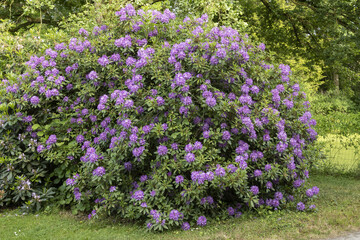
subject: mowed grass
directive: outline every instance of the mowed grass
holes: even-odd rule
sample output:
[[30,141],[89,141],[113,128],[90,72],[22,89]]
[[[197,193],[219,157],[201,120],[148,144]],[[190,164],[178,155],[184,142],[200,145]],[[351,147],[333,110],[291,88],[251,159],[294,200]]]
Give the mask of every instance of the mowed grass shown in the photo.
[[360,164],[360,137],[358,134],[354,134],[347,137],[339,136],[340,135],[330,134],[324,137],[318,137],[318,143],[323,144],[323,151],[327,158],[325,160],[323,164],[327,167],[331,167],[335,168],[339,171],[348,172],[357,169]]
[[67,212],[63,212],[47,214],[43,213],[27,215],[16,215],[18,210],[3,210],[0,214],[0,239],[108,239],[204,239],[320,239],[337,236],[348,232],[360,230],[360,180],[353,178],[315,174],[310,179],[310,184],[319,186],[320,190],[319,198],[315,201],[318,211],[311,213],[279,211],[260,216],[254,214],[246,215],[236,219],[232,219],[222,222],[209,222],[208,226],[190,231],[175,230],[162,233],[149,233],[144,231],[144,225],[138,225],[120,222],[114,222],[110,219],[105,221],[88,221],[85,217],[74,216]]

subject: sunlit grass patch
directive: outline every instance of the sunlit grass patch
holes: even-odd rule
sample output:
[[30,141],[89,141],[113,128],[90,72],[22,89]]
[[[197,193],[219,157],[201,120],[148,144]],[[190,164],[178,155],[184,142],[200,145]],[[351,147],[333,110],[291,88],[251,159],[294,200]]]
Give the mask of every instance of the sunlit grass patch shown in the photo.
[[360,134],[353,134],[348,136],[344,136],[332,134],[330,134],[324,137],[320,136],[318,139],[318,144],[322,145],[322,150],[326,157],[324,161],[324,166],[337,168],[344,171],[351,171],[357,169],[360,163]]

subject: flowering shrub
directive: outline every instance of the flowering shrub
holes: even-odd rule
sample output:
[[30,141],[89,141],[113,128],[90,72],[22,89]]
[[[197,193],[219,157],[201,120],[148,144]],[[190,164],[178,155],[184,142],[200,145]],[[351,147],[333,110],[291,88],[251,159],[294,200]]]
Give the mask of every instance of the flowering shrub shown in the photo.
[[[25,140],[16,142],[33,160],[44,159],[55,169],[51,176],[63,180],[62,188],[73,192],[67,203],[75,205],[79,210],[91,212],[89,218],[103,214],[116,214],[124,218],[144,221],[149,229],[160,230],[180,225],[185,231],[196,225],[204,226],[214,218],[231,216],[238,217],[245,211],[256,208],[281,209],[290,207],[302,211],[310,208],[310,200],[319,192],[316,187],[306,190],[305,185],[314,150],[312,144],[317,134],[311,127],[316,124],[308,110],[309,106],[297,83],[292,80],[290,67],[286,65],[270,65],[264,43],[254,47],[249,39],[230,27],[213,27],[205,15],[196,19],[185,18],[181,23],[175,19],[175,14],[168,10],[164,12],[135,10],[130,4],[116,13],[120,21],[113,27],[103,26],[94,28],[92,32],[80,28],[78,38],[73,38],[67,43],[61,43],[46,51],[44,57],[33,56],[28,63],[29,70],[14,84],[7,80],[1,81],[8,93],[1,101],[5,104],[16,103],[9,114],[17,126],[15,134],[22,134]],[[10,120],[2,119],[2,132],[10,124]],[[11,155],[7,149],[4,154]]]

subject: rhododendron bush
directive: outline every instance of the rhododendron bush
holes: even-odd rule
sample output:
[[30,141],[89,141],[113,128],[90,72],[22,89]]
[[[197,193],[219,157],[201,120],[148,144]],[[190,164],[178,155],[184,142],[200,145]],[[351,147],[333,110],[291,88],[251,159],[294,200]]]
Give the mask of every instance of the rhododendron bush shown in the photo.
[[272,65],[264,44],[253,44],[248,37],[229,27],[214,27],[204,14],[201,18],[178,20],[168,9],[164,12],[135,10],[130,4],[115,13],[118,17],[117,25],[96,27],[91,31],[80,29],[77,37],[56,45],[42,56],[34,56],[27,62],[28,71],[22,74],[16,83],[3,79],[2,85],[8,93],[1,98],[2,104],[7,104],[6,115],[2,120],[2,154],[11,158],[12,154],[5,141],[10,136],[4,133],[12,126],[13,140],[27,159],[48,162],[49,179],[56,177],[62,181],[54,183],[66,197],[66,203],[89,213],[89,218],[105,215],[117,215],[123,218],[143,221],[149,229],[159,230],[180,225],[186,230],[193,226],[203,226],[213,219],[241,216],[243,212],[253,209],[297,209],[301,211],[314,208],[310,201],[319,191],[317,187],[305,188],[314,151],[312,144],[317,135],[311,126],[317,124],[311,117],[305,95],[293,79],[289,65]]

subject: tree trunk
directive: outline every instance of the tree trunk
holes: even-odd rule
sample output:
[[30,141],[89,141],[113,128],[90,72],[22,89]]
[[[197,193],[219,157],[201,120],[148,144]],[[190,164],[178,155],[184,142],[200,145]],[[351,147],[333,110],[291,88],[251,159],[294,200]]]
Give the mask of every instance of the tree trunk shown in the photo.
[[334,72],[333,77],[335,87],[335,91],[338,92],[339,92],[339,76],[337,72]]

